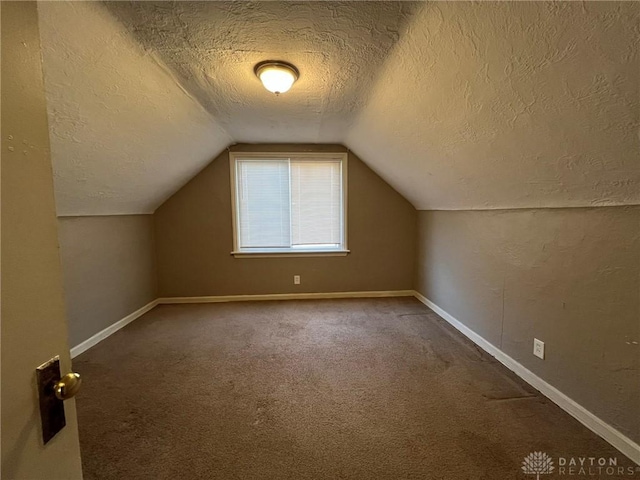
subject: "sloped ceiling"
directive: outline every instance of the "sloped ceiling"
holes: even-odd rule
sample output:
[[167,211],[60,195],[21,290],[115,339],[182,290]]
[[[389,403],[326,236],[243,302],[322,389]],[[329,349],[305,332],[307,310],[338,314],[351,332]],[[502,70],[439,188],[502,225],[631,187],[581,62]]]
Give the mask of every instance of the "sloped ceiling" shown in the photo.
[[[231,142],[341,143],[344,139],[344,132],[363,103],[375,75],[417,4],[398,2],[362,2],[348,3],[318,2],[41,2],[39,8],[58,215],[150,213]],[[253,73],[254,63],[271,58],[288,60],[299,66],[302,77],[288,94],[277,97],[265,90]]]
[[232,141],[217,121],[180,87],[169,71],[164,69],[134,41],[101,5],[90,2],[41,2],[38,6],[48,113],[57,210],[59,215],[92,215],[138,213],[150,213],[178,188],[192,177]]
[[432,2],[413,18],[379,75],[371,97],[347,135],[346,143],[419,209],[464,209],[619,205],[640,203],[640,62],[640,2],[482,2],[476,3]]
[[[42,2],[39,6],[57,202],[60,215],[150,213],[231,142],[345,143],[420,209],[467,209],[640,204],[639,75],[640,4],[509,2],[500,3],[324,2]],[[285,59],[297,65],[302,76],[291,91],[278,97],[266,92],[252,73],[254,64],[265,59]]]

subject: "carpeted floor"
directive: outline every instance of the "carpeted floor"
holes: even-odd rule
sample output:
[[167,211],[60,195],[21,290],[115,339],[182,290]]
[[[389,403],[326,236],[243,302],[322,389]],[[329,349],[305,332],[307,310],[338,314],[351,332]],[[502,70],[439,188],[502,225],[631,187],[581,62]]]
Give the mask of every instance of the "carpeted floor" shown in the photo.
[[[84,376],[83,389],[77,399],[85,480],[98,479],[296,479],[497,479],[536,478],[520,471],[524,457],[534,450],[554,456],[618,457],[620,466],[631,462],[467,340],[439,317],[413,298],[383,299],[295,301],[160,306],[77,358],[73,367]],[[565,478],[547,474],[540,478]]]

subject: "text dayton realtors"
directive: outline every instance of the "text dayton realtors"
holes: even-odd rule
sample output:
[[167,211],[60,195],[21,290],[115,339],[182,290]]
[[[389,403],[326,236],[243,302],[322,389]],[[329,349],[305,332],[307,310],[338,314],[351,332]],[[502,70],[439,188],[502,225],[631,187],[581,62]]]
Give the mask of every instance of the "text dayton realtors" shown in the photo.
[[618,465],[618,458],[590,457],[558,457],[558,475],[605,475],[609,476],[618,475],[635,475],[636,469],[632,466],[625,467]]

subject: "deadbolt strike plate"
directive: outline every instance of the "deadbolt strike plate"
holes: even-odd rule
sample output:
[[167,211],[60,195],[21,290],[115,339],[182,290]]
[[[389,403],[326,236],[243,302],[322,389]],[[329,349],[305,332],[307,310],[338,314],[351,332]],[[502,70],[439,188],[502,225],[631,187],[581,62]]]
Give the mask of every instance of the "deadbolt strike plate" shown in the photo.
[[54,386],[61,378],[59,356],[56,356],[37,368],[37,381],[43,440],[44,444],[48,442],[66,425],[66,421],[63,401],[57,398],[54,392]]

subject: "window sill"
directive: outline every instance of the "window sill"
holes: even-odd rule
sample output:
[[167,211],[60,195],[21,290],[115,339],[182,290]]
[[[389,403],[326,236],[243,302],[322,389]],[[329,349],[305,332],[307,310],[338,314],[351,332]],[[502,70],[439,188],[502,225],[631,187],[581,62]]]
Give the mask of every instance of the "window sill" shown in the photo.
[[320,250],[316,251],[258,251],[252,252],[240,251],[242,252],[234,251],[230,253],[236,258],[267,258],[290,257],[318,257],[345,256],[350,253],[350,250]]

